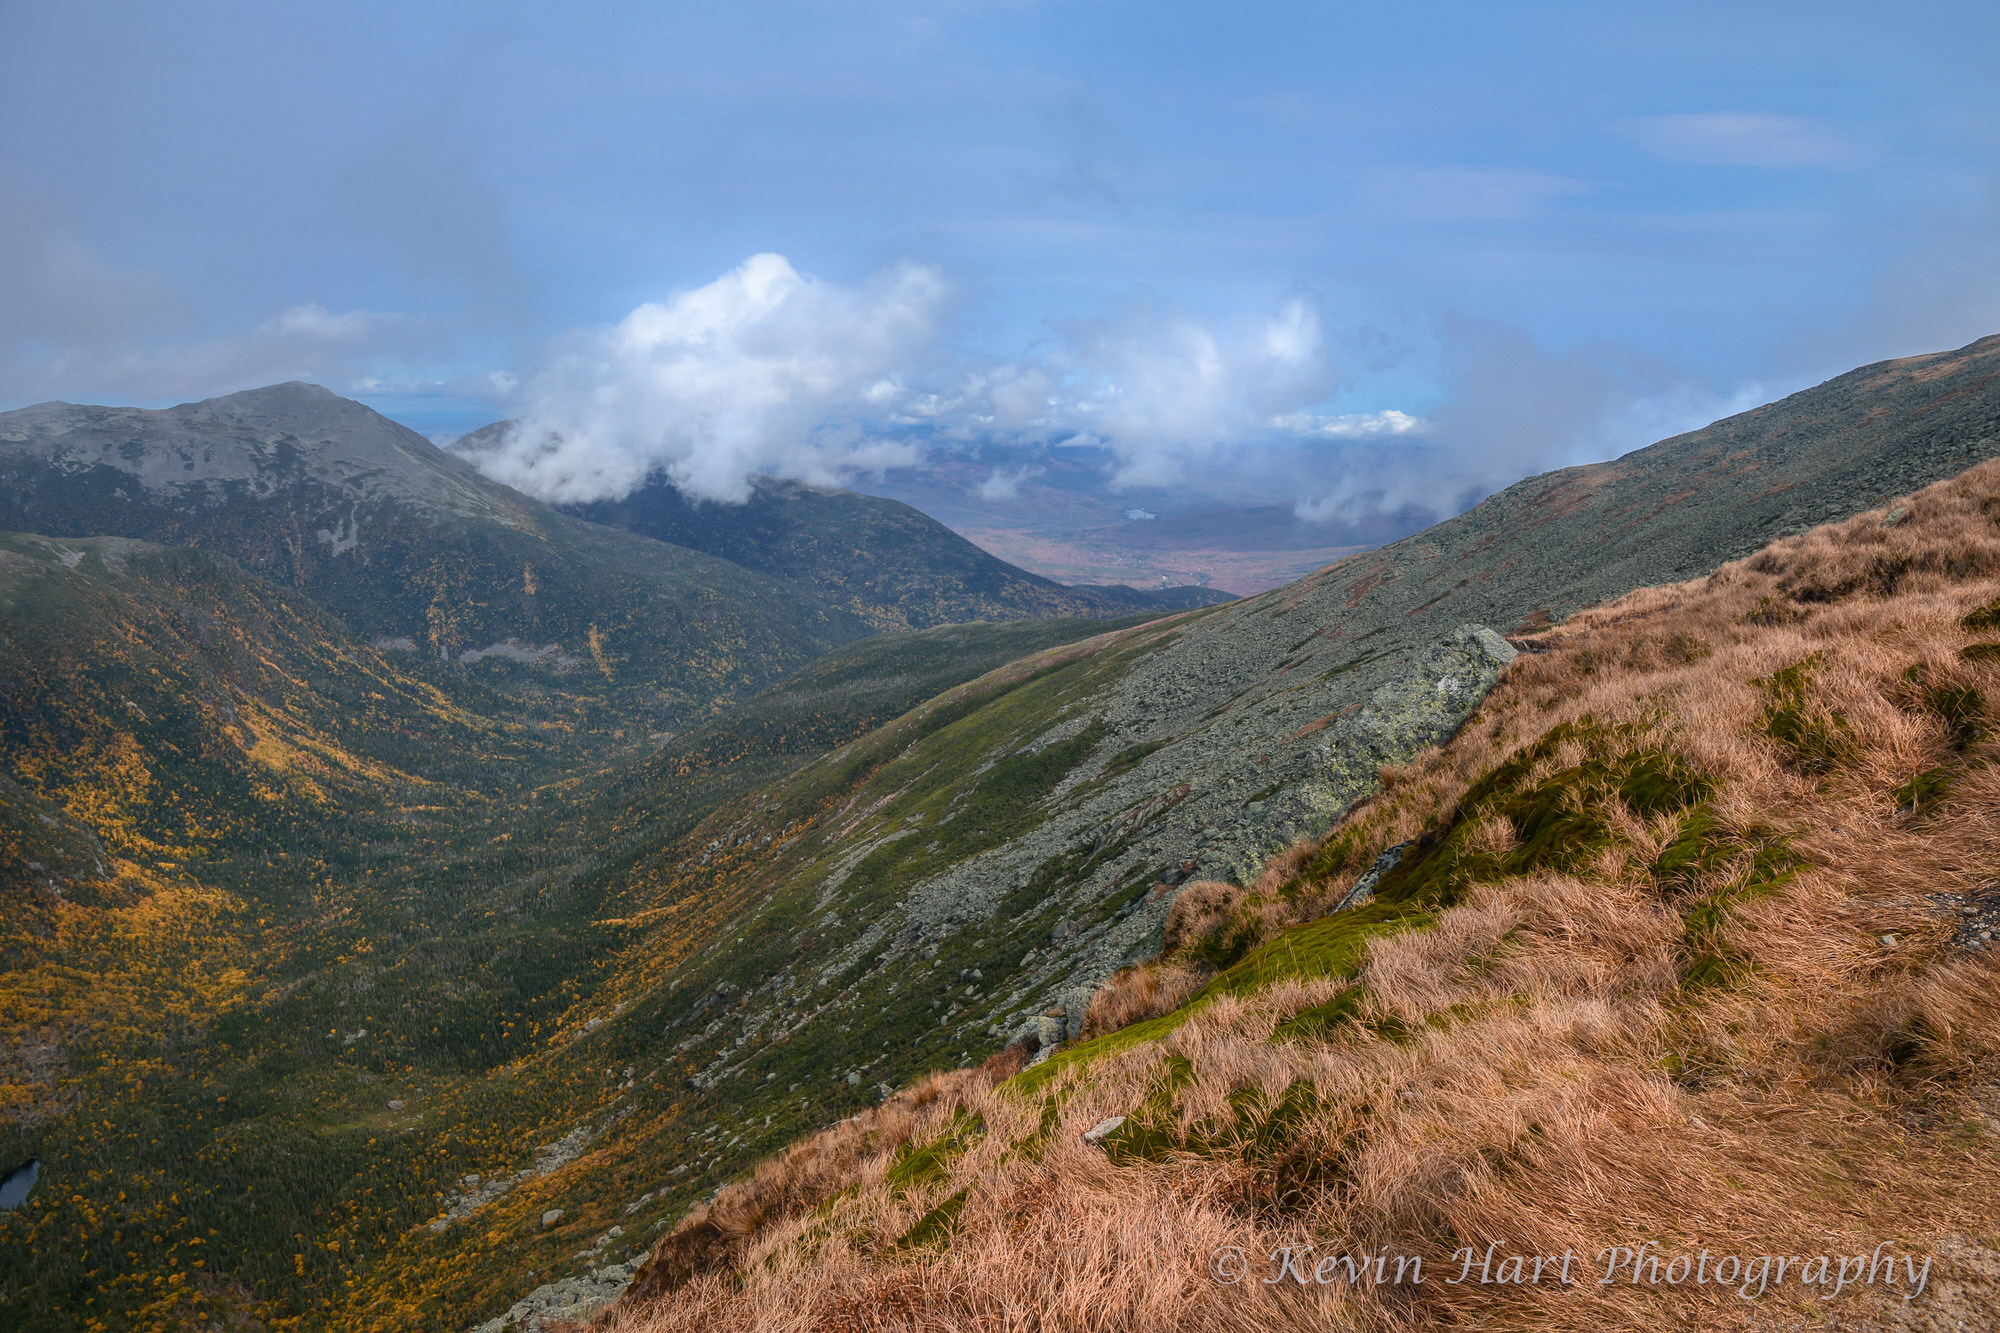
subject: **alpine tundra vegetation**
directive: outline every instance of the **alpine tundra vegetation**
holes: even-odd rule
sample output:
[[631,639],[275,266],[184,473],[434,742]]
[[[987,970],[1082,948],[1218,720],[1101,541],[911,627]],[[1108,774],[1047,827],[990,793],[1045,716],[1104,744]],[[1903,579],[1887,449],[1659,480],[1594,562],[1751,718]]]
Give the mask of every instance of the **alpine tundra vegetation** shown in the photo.
[[[1588,1328],[1687,1318],[1686,1291],[1444,1284],[1455,1254],[1477,1243],[1541,1257],[1653,1241],[1664,1252],[1934,1255],[1924,1311],[1989,1308],[1992,1118],[1989,715],[2000,599],[2000,337],[1880,364],[1605,463],[1533,477],[1420,534],[1226,605],[1065,588],[963,553],[931,567],[946,539],[901,511],[827,490],[767,488],[740,514],[653,495],[619,515],[563,513],[496,484],[360,406],[296,385],[158,412],[50,406],[0,416],[0,494],[23,531],[0,538],[0,866],[10,894],[0,986],[0,1160],[40,1162],[39,1186],[0,1220],[0,1314],[25,1327],[338,1329],[895,1327],[1422,1328],[1455,1322]],[[1212,1255],[1314,1254],[1422,1259],[1425,1284],[1215,1282]],[[1757,1299],[1699,1290],[1713,1324],[1818,1307],[1795,1280]],[[842,518],[908,542],[869,562],[842,555]],[[1879,1286],[1856,1295],[1881,1322],[1905,1317]]]
[[[1532,636],[1454,738],[1415,754],[1323,836],[1302,840],[1239,884],[1191,884],[1170,909],[1164,948],[1096,994],[1091,1036],[1025,1068],[1020,1047],[971,1069],[935,1073],[768,1160],[676,1226],[605,1327],[623,1333],[782,1327],[1096,1327],[1141,1330],[1824,1326],[1826,1302],[1851,1282],[1844,1318],[1883,1328],[1982,1326],[1996,1299],[2000,1056],[2000,780],[1991,761],[2000,615],[2000,462],[1987,462],[1894,503],[1774,543],[1703,578],[1634,591]],[[1646,1277],[1644,1244],[1686,1261]],[[1521,1259],[1468,1282],[1497,1247]]]

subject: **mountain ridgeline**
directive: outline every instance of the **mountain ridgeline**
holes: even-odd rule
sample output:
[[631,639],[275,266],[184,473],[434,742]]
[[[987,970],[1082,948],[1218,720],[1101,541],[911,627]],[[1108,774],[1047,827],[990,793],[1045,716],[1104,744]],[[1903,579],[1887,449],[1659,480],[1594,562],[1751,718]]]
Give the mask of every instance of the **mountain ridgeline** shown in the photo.
[[[40,1159],[43,1186],[0,1220],[0,1318],[27,1327],[497,1328],[602,1304],[694,1204],[783,1144],[867,1107],[925,1071],[1075,1040],[1099,988],[1166,945],[1167,917],[1187,884],[1246,886],[1466,720],[1538,629],[1630,589],[1698,577],[1783,535],[1865,511],[2000,453],[2000,341],[1878,365],[1611,462],[1527,479],[1458,518],[1252,599],[1177,610],[1119,590],[1063,588],[1006,566],[900,506],[804,487],[765,484],[743,508],[691,503],[658,481],[620,502],[558,513],[358,405],[298,384],[158,412],[45,404],[0,418],[0,570],[0,877],[17,908],[0,938],[0,1160]],[[1243,952],[1220,930],[1207,964],[1228,969]]]
[[[908,504],[832,488],[759,478],[744,504],[693,500],[658,473],[623,498],[564,506],[565,513],[719,557],[811,591],[879,629],[914,629],[961,622],[1124,614],[1185,609],[1229,600],[1227,595],[1196,586],[1143,590],[1122,586],[1064,586],[1001,561]],[[469,434],[453,446],[472,458],[497,444],[511,424],[502,421]]]
[[[812,513],[764,551],[772,524],[715,505],[652,534],[565,514],[484,477],[468,462],[366,407],[313,385],[291,383],[162,410],[44,404],[0,415],[0,528],[60,537],[117,536],[214,551],[263,577],[306,594],[361,638],[468,669],[574,734],[676,730],[707,717],[715,702],[743,697],[831,649],[883,628],[1053,616],[1113,616],[1186,604],[1172,596],[1075,594],[993,559],[906,506],[843,492],[801,490],[787,511]],[[868,554],[810,550],[805,531],[864,535]]]

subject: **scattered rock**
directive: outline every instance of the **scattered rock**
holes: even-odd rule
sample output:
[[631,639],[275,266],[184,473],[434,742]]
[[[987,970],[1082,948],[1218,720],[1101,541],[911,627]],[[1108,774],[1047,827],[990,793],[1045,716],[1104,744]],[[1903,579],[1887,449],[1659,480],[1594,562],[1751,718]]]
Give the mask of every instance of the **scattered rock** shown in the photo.
[[560,1208],[553,1208],[542,1213],[541,1224],[544,1228],[554,1227],[564,1217],[564,1210]]
[[1126,1116],[1112,1116],[1101,1121],[1083,1134],[1082,1138],[1085,1143],[1092,1146],[1098,1146],[1111,1134],[1117,1130],[1125,1123]]
[[592,1136],[588,1126],[580,1126],[554,1143],[541,1145],[535,1149],[536,1164],[507,1176],[483,1176],[478,1173],[469,1173],[460,1179],[460,1190],[448,1199],[444,1214],[427,1224],[429,1230],[440,1233],[451,1224],[500,1197],[519,1184],[555,1171],[580,1155]]
[[1410,843],[1406,842],[1392,846],[1383,852],[1334,908],[1335,912],[1363,905],[1373,899],[1373,890],[1383,875],[1398,865]]

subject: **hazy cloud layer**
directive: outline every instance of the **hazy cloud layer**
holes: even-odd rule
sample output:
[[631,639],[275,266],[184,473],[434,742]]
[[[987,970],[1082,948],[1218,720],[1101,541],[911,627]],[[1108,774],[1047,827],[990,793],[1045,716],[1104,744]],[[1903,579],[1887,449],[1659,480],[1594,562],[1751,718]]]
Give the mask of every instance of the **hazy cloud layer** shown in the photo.
[[[741,501],[756,475],[829,483],[920,459],[917,427],[949,438],[1069,436],[1105,446],[1116,460],[1114,486],[1172,485],[1220,447],[1274,431],[1273,420],[1324,398],[1334,381],[1316,310],[1297,298],[1265,317],[1215,323],[1146,303],[1125,303],[1100,316],[1059,322],[1050,346],[1015,358],[954,359],[945,354],[947,283],[935,268],[901,264],[854,288],[800,274],[784,256],[761,253],[705,286],[641,306],[616,325],[562,338],[508,390],[513,425],[500,443],[470,454],[489,475],[548,501],[577,502],[626,494],[656,472],[703,499]],[[1319,421],[1307,429],[1338,435],[1399,429],[1400,415]],[[1016,495],[1027,474],[1002,470],[989,478],[982,493],[995,501]]]
[[1146,305],[1131,305],[1100,319],[1067,321],[1057,326],[1063,348],[1034,369],[1054,380],[1047,418],[1053,423],[1090,433],[1105,442],[1120,460],[1114,486],[1159,486],[1181,482],[1191,465],[1211,455],[1217,447],[1267,429],[1272,418],[1323,399],[1335,386],[1334,368],[1324,343],[1318,312],[1297,298],[1269,317],[1221,327]]
[[1493,321],[1447,319],[1429,334],[1446,396],[1429,411],[1328,412],[1323,407],[1343,378],[1313,303],[1293,297],[1265,315],[1209,320],[1153,302],[1124,302],[1097,316],[1056,322],[1045,345],[1012,358],[953,355],[945,321],[949,286],[936,269],[901,264],[854,288],[800,274],[783,256],[762,253],[708,284],[638,308],[614,326],[569,335],[503,389],[515,426],[468,454],[493,477],[555,503],[623,496],[657,472],[702,499],[741,501],[758,475],[840,485],[860,474],[923,464],[930,450],[967,444],[1030,449],[1026,459],[995,462],[975,488],[985,504],[1015,503],[1043,472],[1032,451],[1068,448],[1100,461],[1108,491],[1218,493],[1290,501],[1300,518],[1364,529],[1384,514],[1445,516],[1530,473],[1611,456],[1763,401],[1774,393],[1753,382],[1721,395],[1671,363],[1604,342],[1552,353],[1516,327]]
[[1522,330],[1497,322],[1458,319],[1445,322],[1438,334],[1450,396],[1421,420],[1384,412],[1401,429],[1379,437],[1416,446],[1341,453],[1338,467],[1296,503],[1297,515],[1314,522],[1355,523],[1371,514],[1423,511],[1441,519],[1486,495],[1535,473],[1610,458],[1745,410],[1805,386],[1747,381],[1726,392],[1717,392],[1670,362],[1643,356],[1617,344],[1597,343],[1552,353]]
[[1549,202],[1567,196],[1590,194],[1590,187],[1580,180],[1543,171],[1498,167],[1439,167],[1394,170],[1376,173],[1363,182],[1359,199],[1371,216],[1384,221],[1438,222],[1500,221],[1527,218],[1539,213]]

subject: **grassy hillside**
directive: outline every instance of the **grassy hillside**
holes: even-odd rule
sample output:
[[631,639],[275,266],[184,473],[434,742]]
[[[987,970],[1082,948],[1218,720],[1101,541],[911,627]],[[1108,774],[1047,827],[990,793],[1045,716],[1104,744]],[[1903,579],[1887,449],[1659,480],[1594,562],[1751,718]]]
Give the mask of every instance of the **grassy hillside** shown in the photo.
[[[630,1333],[696,1328],[1078,1326],[1138,1329],[1540,1327],[1976,1326],[2000,1306],[1992,1231],[2000,1155],[1990,1093],[2000,1064],[1993,882],[2000,879],[1993,703],[2000,681],[2000,464],[1987,463],[1886,508],[1785,540],[1701,580],[1639,591],[1537,637],[1453,741],[1419,756],[1325,836],[1296,845],[1251,883],[1182,894],[1165,953],[1097,997],[1097,1035],[1022,1073],[1007,1063],[932,1077],[781,1155],[675,1228],[612,1327]],[[1602,1286],[1607,1248],[1647,1242],[1663,1257],[1799,1255],[1783,1279],[1618,1281]],[[1478,1256],[1552,1255],[1542,1282],[1478,1283]],[[1423,1284],[1349,1280],[1339,1262],[1421,1257]],[[1909,1258],[1893,1287],[1857,1275],[1882,1252]],[[1216,1282],[1210,1263],[1229,1246],[1248,1262],[1238,1284]],[[1303,1286],[1267,1256],[1310,1244]],[[1401,856],[1358,903],[1349,896],[1391,848]],[[1936,1259],[1922,1303],[1904,1307],[1926,1255]],[[1110,1116],[1124,1121],[1097,1145],[1082,1134]],[[1564,1251],[1579,1257],[1570,1288],[1554,1277]],[[1469,1250],[1475,1280],[1451,1285]]]
[[[620,1285],[691,1207],[784,1145],[887,1100],[935,1139],[925,1107],[897,1100],[1009,1046],[1066,1047],[1019,1085],[1033,1126],[1008,1144],[1097,1106],[1098,1071],[1158,1063],[1148,1043],[1191,1041],[1231,1015],[1266,1012],[1312,1038],[1315,1062],[1357,1022],[1400,1052],[1390,1013],[1335,989],[1389,939],[1456,938],[1453,914],[1519,875],[1623,886],[1636,871],[1548,858],[1579,837],[1594,850],[1678,840],[1691,811],[1737,811],[1735,772],[1684,749],[1653,719],[1605,713],[1639,731],[1571,731],[1534,752],[1575,700],[1616,673],[1670,673],[1724,660],[1737,640],[1693,630],[1627,660],[1602,643],[1508,665],[1526,634],[1587,604],[1750,553],[1778,527],[1845,516],[2000,451],[2000,341],[1875,368],[1596,468],[1528,481],[1430,533],[1322,570],[1297,586],[1141,624],[1069,621],[943,628],[850,643],[785,680],[734,653],[816,652],[771,602],[768,621],[695,620],[719,635],[620,658],[617,637],[563,647],[571,665],[380,648],[282,580],[266,581],[213,554],[95,538],[6,538],[0,564],[0,868],[23,907],[5,935],[2,1153],[42,1158],[46,1180],[27,1208],[0,1218],[0,1311],[29,1327],[466,1328],[537,1292]],[[901,1275],[961,1271],[884,1260],[885,1208],[942,1209],[898,1252],[935,1251],[987,1198],[953,1162],[986,1170],[1013,1092],[968,1105],[987,1117],[980,1148],[964,1123],[883,1188],[865,1174],[879,1145],[902,1131],[856,1121],[826,1153],[828,1177],[859,1188],[853,1289],[890,1293]],[[1942,558],[1897,546],[1919,509],[1878,514],[1876,564],[1820,556],[1763,579],[1743,633],[1799,633],[1812,617],[1986,576],[1976,529]],[[462,472],[412,473],[363,451],[284,461],[311,444],[193,423],[298,483],[360,489],[384,504],[513,533]],[[1761,665],[1768,740],[1819,779],[1853,771],[1879,710],[1825,722],[1816,693],[1834,678],[1806,652]],[[1495,683],[1555,674],[1490,735],[1493,703],[1450,753],[1486,756],[1449,781],[1405,782],[1326,842],[1356,800],[1450,737]],[[647,1279],[733,1282],[739,1236],[782,1238],[742,1211],[675,1245]],[[1915,813],[1962,790],[1978,754],[1962,707],[1950,745],[1895,780]],[[633,624],[685,625],[672,578],[582,559],[637,609]],[[157,471],[241,468],[188,447],[122,456],[111,425],[96,434],[99,464],[143,488]],[[1688,892],[1711,893],[1719,855],[1775,867],[1773,843],[1737,825],[1697,848]],[[1136,1120],[1138,1158],[1183,1141],[1166,1121],[1225,1112],[1182,1100],[1174,1083]],[[1724,910],[1693,918],[1718,995],[1741,983]],[[1418,840],[1367,904],[1327,914],[1384,845]],[[347,518],[373,513],[343,489],[342,525],[312,539],[326,560],[363,551]],[[667,548],[577,520],[534,529],[635,552]],[[1948,674],[1910,686],[1941,717],[1978,680]],[[440,613],[488,614],[493,588],[456,590]],[[214,491],[213,509],[279,515],[283,504]],[[708,1286],[693,1308],[727,1324],[741,1308]],[[1753,785],[1743,799],[1786,810],[1783,788]],[[1231,1104],[1189,1053],[1200,1097]]]

